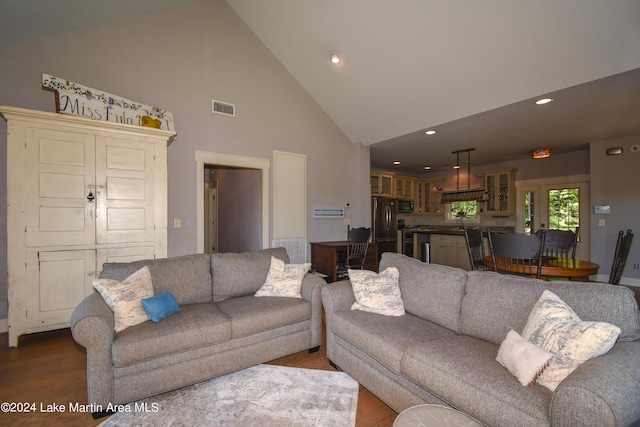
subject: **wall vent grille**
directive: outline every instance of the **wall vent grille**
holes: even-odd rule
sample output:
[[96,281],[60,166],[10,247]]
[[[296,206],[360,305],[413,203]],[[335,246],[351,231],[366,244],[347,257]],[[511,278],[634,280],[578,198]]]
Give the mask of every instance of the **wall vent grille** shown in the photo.
[[212,111],[215,113],[231,116],[235,116],[235,105],[233,104],[223,102],[214,100],[212,102]]
[[320,207],[313,207],[313,218],[344,218],[344,208]]
[[272,241],[272,247],[282,247],[286,248],[288,254],[290,259],[290,263],[295,264],[302,264],[307,262],[307,248],[308,244],[306,238],[292,238],[290,239],[276,239]]

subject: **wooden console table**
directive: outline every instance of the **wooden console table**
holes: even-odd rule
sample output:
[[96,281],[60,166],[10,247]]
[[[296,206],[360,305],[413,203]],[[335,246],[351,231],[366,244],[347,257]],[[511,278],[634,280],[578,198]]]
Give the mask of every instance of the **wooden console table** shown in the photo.
[[[312,268],[318,272],[327,275],[332,282],[337,280],[336,267],[338,263],[345,261],[348,241],[330,241],[328,242],[311,242],[311,258]],[[378,272],[378,248],[376,244],[370,242],[368,246],[367,253],[364,264],[364,269]]]

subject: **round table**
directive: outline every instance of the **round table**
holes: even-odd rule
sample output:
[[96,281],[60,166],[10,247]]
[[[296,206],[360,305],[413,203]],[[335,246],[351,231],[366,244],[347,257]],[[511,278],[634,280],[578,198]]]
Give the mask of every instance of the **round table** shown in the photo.
[[454,426],[463,427],[482,427],[482,425],[474,419],[463,413],[452,408],[438,405],[428,404],[423,404],[406,409],[400,413],[394,422],[393,427],[414,427],[418,426],[427,427],[450,427]]
[[[544,257],[542,263],[541,279],[548,277],[566,277],[570,279],[577,279],[588,280],[589,276],[598,274],[599,265],[595,263],[585,260],[560,257]],[[490,255],[484,257],[485,264],[489,270],[493,270],[493,261]],[[538,269],[536,264],[531,267],[531,274],[535,277]],[[516,272],[522,272],[522,267]]]

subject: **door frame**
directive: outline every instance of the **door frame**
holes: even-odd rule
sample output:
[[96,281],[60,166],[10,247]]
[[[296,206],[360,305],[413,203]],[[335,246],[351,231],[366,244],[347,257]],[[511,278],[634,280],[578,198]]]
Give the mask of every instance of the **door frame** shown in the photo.
[[205,203],[204,180],[204,171],[206,165],[219,165],[255,169],[261,170],[262,178],[262,248],[269,248],[269,180],[270,160],[268,159],[241,156],[195,150],[196,172],[196,210],[197,214],[196,223],[196,247],[197,253],[204,253],[204,223],[205,219],[204,210]]
[[516,232],[524,232],[524,194],[529,191],[534,191],[540,195],[536,207],[536,215],[539,223],[542,213],[546,217],[548,213],[543,213],[542,209],[548,210],[547,204],[542,202],[541,195],[549,189],[575,186],[580,188],[580,229],[579,233],[580,239],[576,258],[590,260],[590,179],[589,175],[582,174],[576,175],[516,181],[517,196],[516,219]]

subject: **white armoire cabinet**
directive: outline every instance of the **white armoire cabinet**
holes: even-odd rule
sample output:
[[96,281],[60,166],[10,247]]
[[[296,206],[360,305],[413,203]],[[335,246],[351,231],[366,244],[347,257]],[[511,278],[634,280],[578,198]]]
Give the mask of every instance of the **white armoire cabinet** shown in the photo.
[[0,106],[0,113],[7,122],[7,222],[8,306],[9,346],[17,346],[19,337],[24,334],[68,327],[71,314],[82,299],[93,291],[92,282],[105,262],[127,261],[167,257],[167,147],[176,135],[170,131],[92,120],[74,116]]

